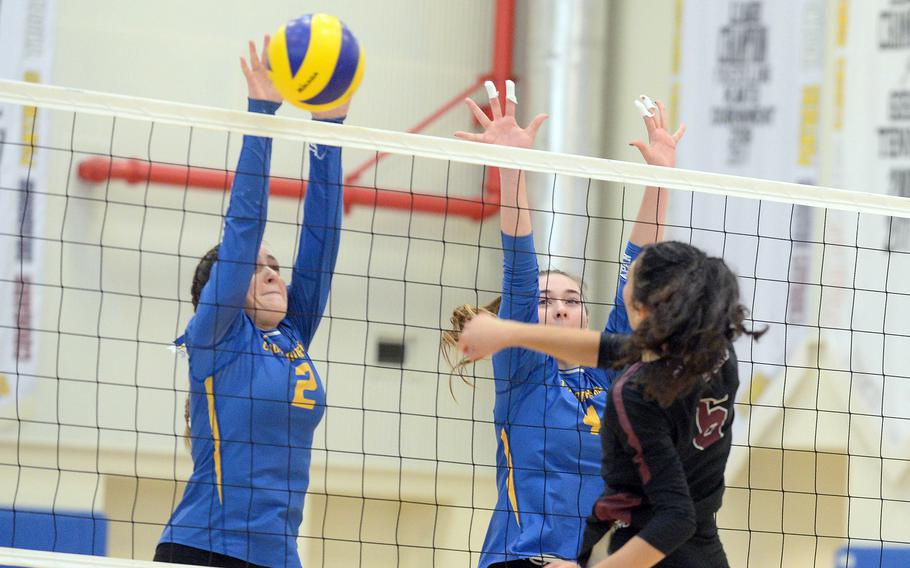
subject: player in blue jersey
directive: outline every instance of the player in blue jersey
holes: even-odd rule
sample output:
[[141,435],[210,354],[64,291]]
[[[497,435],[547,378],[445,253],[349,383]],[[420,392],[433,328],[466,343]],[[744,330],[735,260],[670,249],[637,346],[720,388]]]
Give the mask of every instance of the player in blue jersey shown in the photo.
[[[582,540],[584,522],[603,487],[600,477],[601,452],[598,435],[609,386],[616,372],[574,365],[528,349],[510,349],[493,356],[495,384],[494,422],[497,440],[497,499],[480,557],[480,568],[496,566],[538,566],[551,560],[575,558]],[[531,219],[523,172],[501,169],[501,223],[504,266],[502,294],[498,307],[499,318],[561,327],[586,328],[589,322],[580,281],[560,271],[539,271],[533,244]],[[611,333],[631,333],[621,297],[627,270],[643,245],[658,240],[668,201],[665,189],[647,188],[621,264],[615,304],[604,329]],[[503,114],[495,88],[489,88],[492,120],[470,99],[466,102],[485,131],[481,134],[457,133],[460,138],[487,143],[529,148],[546,116],[538,114],[524,130],[516,124],[514,84],[507,84],[506,108]],[[632,142],[651,165],[675,166],[675,148],[684,131],[683,126],[672,136],[666,129],[666,109],[647,100],[645,121],[650,140]],[[459,327],[478,310],[463,305],[452,317],[454,331],[444,335],[444,343],[451,347],[457,340]],[[496,302],[485,311],[496,311]]]
[[[191,291],[195,312],[179,342],[184,344],[189,357],[191,436],[194,468],[182,498],[164,530],[154,560],[210,566],[300,567],[297,540],[308,482],[313,434],[325,411],[325,391],[308,351],[325,307],[339,246],[343,199],[340,147],[310,145],[310,176],[298,253],[289,287],[282,278],[277,260],[262,243],[266,222],[271,139],[245,135],[233,184],[221,243],[206,254],[197,266]],[[249,45],[249,63],[241,57],[241,66],[248,85],[250,112],[274,114],[282,99],[270,83],[266,69],[267,37],[260,56],[253,41]],[[348,105],[313,115],[316,120],[342,122]]]
[[[715,519],[722,502],[725,466],[731,450],[734,407],[739,380],[733,341],[745,333],[757,339],[765,330],[749,331],[743,325],[748,312],[740,302],[737,278],[721,258],[710,258],[693,246],[678,242],[664,242],[645,246],[629,271],[624,294],[632,335],[621,335],[574,329],[557,329],[500,320],[484,314],[465,324],[458,347],[471,361],[505,348],[519,347],[543,351],[563,360],[601,367],[629,366],[609,391],[602,433],[604,489],[591,511],[578,560],[581,565],[596,568],[729,568]],[[587,562],[592,546],[612,531],[607,558],[592,565]],[[580,568],[574,561],[553,562],[553,568]]]

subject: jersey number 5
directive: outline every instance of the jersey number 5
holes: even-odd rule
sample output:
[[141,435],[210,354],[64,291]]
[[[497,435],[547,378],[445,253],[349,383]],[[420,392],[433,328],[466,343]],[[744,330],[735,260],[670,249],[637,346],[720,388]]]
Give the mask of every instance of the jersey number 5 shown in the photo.
[[292,406],[309,410],[314,409],[316,401],[305,397],[306,392],[316,390],[317,386],[315,376],[310,366],[307,362],[302,362],[296,369],[296,374],[299,378],[295,385],[295,394],[292,402]]
[[718,440],[723,437],[723,427],[726,421],[728,414],[727,408],[722,404],[728,400],[729,394],[721,399],[704,398],[699,401],[696,417],[696,425],[698,429],[698,434],[693,440],[693,445],[700,450],[704,450]]

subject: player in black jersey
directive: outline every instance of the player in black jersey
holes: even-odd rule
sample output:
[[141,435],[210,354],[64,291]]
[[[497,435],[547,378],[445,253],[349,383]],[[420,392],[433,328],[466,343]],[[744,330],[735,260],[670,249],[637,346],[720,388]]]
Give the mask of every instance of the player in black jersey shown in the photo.
[[[740,302],[737,280],[721,258],[710,258],[696,248],[678,241],[647,245],[630,268],[624,297],[633,334],[626,337],[585,330],[547,328],[478,316],[463,329],[459,345],[466,356],[474,360],[512,345],[545,352],[563,360],[604,367],[628,367],[610,391],[601,432],[605,489],[589,517],[579,561],[584,566],[593,546],[613,528],[609,556],[595,568],[681,567],[722,568],[729,566],[714,523],[724,490],[724,469],[730,452],[734,402],[739,382],[733,341],[743,333],[756,337],[764,333],[747,331],[742,325],[747,312]],[[578,566],[572,563],[556,563],[553,568]]]

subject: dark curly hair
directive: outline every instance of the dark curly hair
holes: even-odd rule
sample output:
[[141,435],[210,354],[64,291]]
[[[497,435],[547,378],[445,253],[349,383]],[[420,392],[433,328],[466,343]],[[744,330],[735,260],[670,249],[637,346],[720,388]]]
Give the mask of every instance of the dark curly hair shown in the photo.
[[632,302],[647,310],[647,315],[633,332],[624,355],[616,361],[616,367],[624,367],[641,359],[644,353],[653,353],[661,358],[657,364],[648,366],[640,377],[647,397],[666,407],[680,396],[689,392],[699,380],[709,379],[727,359],[730,343],[744,333],[759,338],[767,330],[753,331],[745,329],[743,323],[749,313],[740,302],[737,278],[721,258],[709,257],[696,247],[680,242],[662,242],[644,247],[634,264]]

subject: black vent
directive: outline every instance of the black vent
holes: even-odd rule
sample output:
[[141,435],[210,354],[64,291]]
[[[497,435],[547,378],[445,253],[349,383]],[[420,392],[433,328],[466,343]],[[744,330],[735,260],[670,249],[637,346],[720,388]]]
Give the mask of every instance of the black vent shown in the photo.
[[404,362],[405,354],[405,345],[403,341],[397,340],[379,340],[378,345],[378,361],[384,364],[402,366]]

